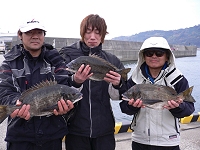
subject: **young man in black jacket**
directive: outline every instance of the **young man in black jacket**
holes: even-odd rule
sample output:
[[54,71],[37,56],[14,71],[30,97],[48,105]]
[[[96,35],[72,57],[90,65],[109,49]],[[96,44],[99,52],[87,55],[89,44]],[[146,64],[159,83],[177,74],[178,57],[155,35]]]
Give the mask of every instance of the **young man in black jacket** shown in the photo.
[[[18,36],[21,40],[23,44],[15,45],[12,50],[5,55],[5,59],[0,67],[0,105],[21,105],[21,102],[18,100],[22,92],[31,87],[43,81],[50,80],[55,80],[59,84],[63,84],[71,86],[79,87],[84,80],[87,79],[90,68],[89,66],[81,66],[78,71],[73,77],[73,81],[68,75],[68,73],[65,69],[64,61],[56,49],[53,49],[52,45],[43,44],[46,32],[45,27],[39,22],[35,20],[32,20],[27,22],[19,28],[18,32]],[[54,115],[49,116],[35,117],[30,118],[30,114],[29,110],[31,106],[29,105],[24,105],[19,109],[17,109],[9,116],[8,121],[7,133],[6,136],[5,141],[7,141],[7,150],[62,150],[62,139],[68,132],[67,124],[65,118],[62,116],[74,107],[72,102],[67,99],[67,103],[62,99],[58,101],[58,110],[54,110]]]
[[[75,107],[73,116],[69,119],[68,124],[69,133],[66,139],[66,149],[69,150],[115,150],[115,140],[114,135],[115,121],[110,101],[112,90],[116,92],[116,89],[122,81],[121,80],[121,75],[115,72],[111,71],[106,75],[103,81],[97,81],[87,80],[83,83],[83,87],[81,92],[83,93],[83,99],[77,103]],[[82,21],[80,26],[80,30],[81,40],[75,43],[70,46],[64,47],[61,49],[60,53],[63,57],[67,63],[81,56],[87,56],[90,54],[95,54],[121,69],[125,67],[123,65],[120,61],[116,56],[102,50],[102,44],[107,33],[107,26],[105,20],[98,15],[91,14],[85,17]]]

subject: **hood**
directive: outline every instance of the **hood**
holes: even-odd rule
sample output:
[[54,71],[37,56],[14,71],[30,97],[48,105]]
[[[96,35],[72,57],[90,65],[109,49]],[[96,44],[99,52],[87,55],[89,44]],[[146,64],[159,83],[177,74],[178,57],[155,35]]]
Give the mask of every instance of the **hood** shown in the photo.
[[[141,48],[138,53],[138,58],[137,62],[136,67],[133,72],[132,77],[132,79],[136,84],[141,83],[145,80],[140,76],[143,76],[141,70],[141,66],[145,61],[143,55],[143,51],[148,48],[159,48],[164,49],[169,51],[169,54],[170,52],[168,63],[167,61],[168,66],[164,71],[166,75],[168,72],[172,72],[175,68],[176,71],[174,71],[173,75],[170,77],[175,78],[177,76],[182,75],[182,73],[177,69],[176,68],[175,61],[175,57],[170,48],[167,42],[167,46],[165,42],[165,48],[164,48],[160,45],[163,45],[158,43],[157,44],[152,42],[152,39],[149,38],[150,43],[148,46],[147,42],[144,42],[142,46],[141,47]],[[154,39],[154,40],[158,38],[157,37],[155,38]],[[172,80],[171,78],[170,80]],[[162,40],[161,41],[162,43]]]

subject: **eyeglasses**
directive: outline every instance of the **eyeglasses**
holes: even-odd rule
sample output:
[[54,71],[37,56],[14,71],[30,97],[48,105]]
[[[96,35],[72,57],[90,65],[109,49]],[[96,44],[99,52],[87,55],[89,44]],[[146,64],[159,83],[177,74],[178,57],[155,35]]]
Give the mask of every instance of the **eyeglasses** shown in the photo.
[[158,57],[162,57],[165,53],[165,51],[161,50],[146,50],[145,52],[144,50],[144,55],[148,57],[152,57],[154,54]]

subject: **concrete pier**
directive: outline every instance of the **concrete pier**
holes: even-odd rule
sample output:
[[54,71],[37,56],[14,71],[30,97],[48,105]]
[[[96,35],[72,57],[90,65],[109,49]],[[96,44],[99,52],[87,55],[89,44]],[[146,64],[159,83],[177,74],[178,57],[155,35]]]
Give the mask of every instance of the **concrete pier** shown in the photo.
[[[104,50],[111,53],[115,55],[122,61],[136,61],[138,57],[138,52],[142,44],[142,42],[124,41],[109,40],[105,40],[103,44],[103,50]],[[174,53],[175,57],[181,57],[196,56],[197,52],[197,48],[196,46],[174,45],[170,45],[171,48],[173,53]],[[45,42],[53,45],[56,49],[60,50],[62,47],[70,45],[75,42],[79,41],[81,39],[75,38],[62,38],[46,37],[45,40]],[[17,37],[13,37],[11,46],[12,45],[13,47],[13,45],[21,43],[21,42]]]

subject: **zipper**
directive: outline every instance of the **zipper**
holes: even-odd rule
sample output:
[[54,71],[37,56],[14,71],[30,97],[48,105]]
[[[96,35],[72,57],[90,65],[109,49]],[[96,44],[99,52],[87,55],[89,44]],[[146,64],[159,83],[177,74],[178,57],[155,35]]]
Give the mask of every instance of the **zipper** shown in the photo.
[[[89,105],[90,109],[89,107],[90,113],[90,115],[89,113],[90,117],[90,139],[92,136],[92,110],[91,97],[91,80],[89,80],[89,89],[88,87],[89,91]],[[89,50],[89,55],[91,55],[91,47]]]
[[90,137],[92,137],[92,112],[91,99],[91,82],[89,79],[89,105],[90,109],[89,107],[90,113]]

